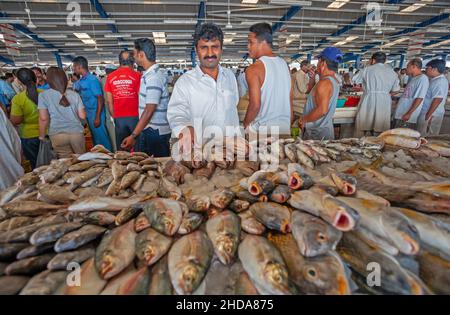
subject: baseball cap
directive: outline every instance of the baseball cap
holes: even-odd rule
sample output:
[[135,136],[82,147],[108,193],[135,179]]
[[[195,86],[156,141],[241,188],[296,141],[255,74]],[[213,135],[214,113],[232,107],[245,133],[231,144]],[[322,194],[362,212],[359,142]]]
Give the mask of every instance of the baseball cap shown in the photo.
[[337,62],[337,63],[341,62],[343,58],[343,54],[341,50],[335,47],[327,47],[316,57],[319,58],[323,57],[331,61]]

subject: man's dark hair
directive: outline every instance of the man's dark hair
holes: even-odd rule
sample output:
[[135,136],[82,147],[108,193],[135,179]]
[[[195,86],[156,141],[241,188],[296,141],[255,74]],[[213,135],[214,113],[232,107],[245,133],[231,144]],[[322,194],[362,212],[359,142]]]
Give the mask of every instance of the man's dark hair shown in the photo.
[[83,56],[79,56],[75,58],[74,58],[72,62],[74,64],[81,66],[83,69],[88,70],[89,70],[88,60],[84,57]]
[[4,77],[5,79],[6,80],[7,80],[14,77],[12,73],[6,73]]
[[349,72],[353,72],[354,68],[353,67],[349,67]]
[[419,58],[414,58],[410,60],[409,63],[415,66],[419,69],[422,69],[422,60]]
[[308,60],[303,60],[302,62],[301,60],[300,67],[308,66],[310,63]]
[[372,55],[371,59],[375,60],[376,63],[383,63],[383,65],[386,61],[386,57],[387,58],[385,53],[380,51],[381,52],[377,52]]
[[29,68],[33,71],[37,71],[42,74],[43,74],[43,72],[41,68],[36,66]]
[[223,46],[224,36],[223,32],[220,27],[213,23],[206,23],[200,26],[200,28],[196,30],[194,37],[194,43],[195,47],[196,47],[200,39],[207,41],[215,40],[216,39],[220,41],[221,45],[222,48]]
[[395,67],[394,70],[394,72],[399,72],[401,69],[399,67]]
[[327,65],[328,69],[333,71],[336,72],[338,71],[339,64],[337,64],[339,63],[328,59],[324,57],[319,58],[324,61]]
[[154,43],[152,39],[146,38],[140,38],[136,40],[135,39],[134,46],[136,50],[144,52],[145,55],[149,62],[155,62],[156,60],[156,48]]
[[252,25],[249,30],[250,32],[255,34],[258,41],[265,41],[270,45],[272,45],[273,41],[273,36],[272,27],[267,23],[258,23],[253,25]]
[[426,67],[430,67],[436,69],[437,69],[440,74],[443,74],[445,71],[446,62],[444,60],[440,59],[434,59],[427,63]]
[[120,66],[133,66],[135,61],[134,59],[133,52],[128,50],[124,50],[120,52],[119,57],[119,62]]

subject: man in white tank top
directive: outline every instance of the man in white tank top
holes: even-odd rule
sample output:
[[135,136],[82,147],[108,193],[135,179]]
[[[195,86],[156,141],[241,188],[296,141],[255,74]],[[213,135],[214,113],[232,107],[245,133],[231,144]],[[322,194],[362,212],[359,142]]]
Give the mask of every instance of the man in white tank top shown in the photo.
[[248,48],[250,57],[258,60],[253,65],[249,66],[246,72],[246,79],[248,84],[249,98],[249,104],[244,121],[244,127],[249,129],[254,132],[258,132],[260,127],[267,127],[270,133],[270,127],[274,126],[279,127],[279,134],[290,135],[291,120],[293,119],[293,91],[291,85],[291,81],[290,72],[287,64],[284,60],[273,53],[272,46],[273,39],[271,26],[266,23],[259,23],[252,26],[248,37]]

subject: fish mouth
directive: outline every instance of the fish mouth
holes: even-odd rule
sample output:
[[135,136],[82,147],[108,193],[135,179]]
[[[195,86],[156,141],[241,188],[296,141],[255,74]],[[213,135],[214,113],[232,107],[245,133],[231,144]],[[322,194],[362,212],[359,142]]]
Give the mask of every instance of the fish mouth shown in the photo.
[[155,256],[155,252],[152,247],[147,247],[144,252],[144,259],[147,264],[147,265],[151,265],[153,263],[153,259],[154,259],[156,255]]
[[414,255],[418,254],[420,247],[419,243],[408,235],[404,235],[404,238],[407,243],[409,246],[410,247],[409,254]]
[[105,279],[107,275],[111,270],[112,272],[113,266],[113,262],[108,259],[109,260],[104,260],[101,264],[100,270],[100,274],[103,279]]
[[297,173],[293,173],[289,179],[289,184],[288,186],[292,189],[296,190],[300,189],[303,185],[303,180],[299,174]]
[[249,189],[249,193],[253,195],[253,196],[257,196],[261,194],[262,192],[262,188],[257,182],[254,182],[250,185]]
[[268,202],[268,198],[267,195],[261,195],[260,197],[259,195],[258,201],[263,202]]
[[352,230],[355,224],[355,222],[351,216],[347,213],[344,211],[340,210],[336,215],[333,222],[333,226],[339,230],[346,232]]
[[352,195],[356,193],[356,187],[354,185],[347,183],[343,183],[343,185],[341,189],[341,192],[345,195]]
[[283,220],[280,225],[280,231],[283,233],[289,233],[291,229],[290,226],[290,224],[288,220]]

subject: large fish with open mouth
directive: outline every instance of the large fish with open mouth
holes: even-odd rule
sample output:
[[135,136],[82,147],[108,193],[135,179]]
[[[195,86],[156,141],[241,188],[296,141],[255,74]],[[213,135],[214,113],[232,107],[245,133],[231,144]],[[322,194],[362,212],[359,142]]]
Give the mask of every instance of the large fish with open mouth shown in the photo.
[[96,250],[95,259],[95,265],[101,278],[104,279],[109,279],[120,273],[124,269],[131,264],[135,256],[135,245],[136,233],[134,229],[134,221],[131,221],[126,224],[118,227],[114,229],[104,236]]
[[339,230],[344,232],[352,230],[358,223],[360,218],[359,213],[343,202],[328,194],[320,190],[311,190],[302,190],[293,192],[288,202],[293,208],[305,211],[321,218]]
[[168,255],[168,266],[171,282],[177,294],[190,294],[195,291],[202,281],[209,267],[213,254],[213,246],[205,233],[201,231],[196,231],[179,238],[172,246]]

